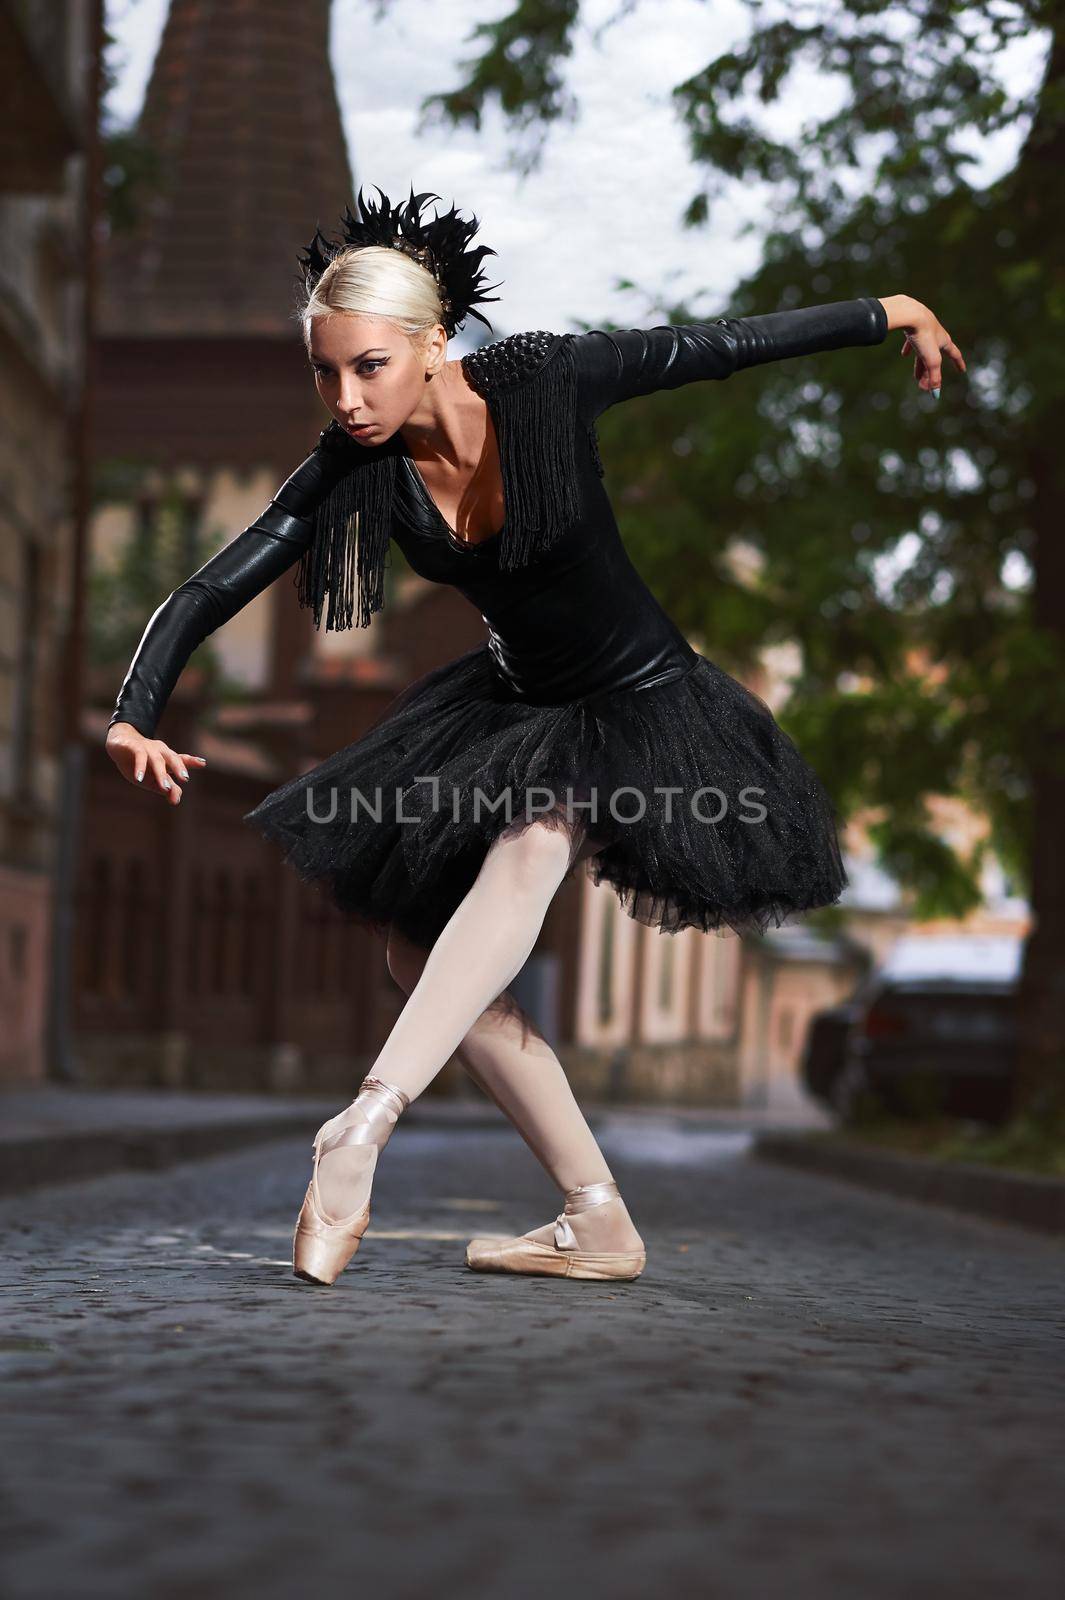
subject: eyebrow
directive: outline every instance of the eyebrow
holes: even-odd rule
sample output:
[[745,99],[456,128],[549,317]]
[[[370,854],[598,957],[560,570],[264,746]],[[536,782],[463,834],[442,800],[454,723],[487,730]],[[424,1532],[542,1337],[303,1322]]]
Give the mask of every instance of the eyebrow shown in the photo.
[[[375,351],[382,351],[386,354],[388,347],[371,347],[355,356],[348,359],[353,362],[360,360],[366,356],[371,354]],[[321,364],[329,364],[325,359],[315,354],[313,350],[308,352],[308,358],[311,362],[315,362]]]

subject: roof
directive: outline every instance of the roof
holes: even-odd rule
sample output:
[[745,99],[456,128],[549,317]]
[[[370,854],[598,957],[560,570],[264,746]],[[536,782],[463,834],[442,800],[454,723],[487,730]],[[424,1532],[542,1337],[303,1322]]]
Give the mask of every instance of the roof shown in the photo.
[[136,230],[105,241],[100,302],[100,333],[115,336],[256,335],[297,340],[292,314],[299,255],[319,224],[332,235],[354,190],[329,55],[330,4],[293,7],[289,0],[256,0],[256,4],[203,4],[203,0],[172,0],[136,130],[158,153],[162,176],[158,188],[146,196]]

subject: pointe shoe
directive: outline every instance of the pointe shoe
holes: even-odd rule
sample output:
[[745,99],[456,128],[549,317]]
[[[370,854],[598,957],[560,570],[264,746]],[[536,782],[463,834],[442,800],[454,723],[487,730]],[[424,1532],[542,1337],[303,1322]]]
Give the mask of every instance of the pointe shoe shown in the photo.
[[583,1186],[567,1192],[564,1209],[555,1219],[555,1241],[553,1247],[531,1238],[528,1234],[512,1238],[477,1237],[469,1241],[466,1251],[466,1265],[474,1270],[560,1276],[593,1280],[634,1279],[642,1272],[646,1262],[646,1251],[598,1252],[581,1249],[568,1221],[568,1216],[620,1197],[617,1183],[612,1180]]
[[[342,1218],[330,1216],[324,1208],[318,1182],[319,1165],[323,1156],[343,1145],[367,1144],[372,1150],[368,1174],[371,1186],[379,1156],[400,1115],[411,1101],[404,1091],[373,1076],[366,1077],[352,1106],[322,1126],[313,1142],[314,1157],[310,1182],[297,1220],[293,1241],[293,1270],[296,1276],[313,1283],[331,1285],[356,1253],[370,1218],[369,1192],[362,1208]],[[363,1118],[335,1128],[356,1106]]]

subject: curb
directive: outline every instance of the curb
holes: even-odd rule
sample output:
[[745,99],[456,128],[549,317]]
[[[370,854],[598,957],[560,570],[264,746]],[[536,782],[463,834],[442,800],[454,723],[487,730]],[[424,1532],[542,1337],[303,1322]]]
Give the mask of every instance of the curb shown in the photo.
[[4,1142],[0,1147],[0,1195],[10,1195],[41,1186],[56,1186],[126,1170],[157,1170],[188,1160],[204,1158],[260,1143],[306,1135],[308,1120],[306,1113],[220,1123],[84,1133],[63,1132]]
[[942,1206],[1047,1233],[1065,1235],[1065,1180],[1036,1174],[1024,1174],[976,1164],[955,1164],[879,1150],[872,1146],[839,1147],[805,1135],[769,1134],[756,1137],[750,1149],[753,1156],[832,1178],[838,1178],[915,1201]]
[[[332,1103],[325,1103],[316,1110],[174,1126],[115,1129],[86,1132],[66,1130],[0,1141],[0,1198],[35,1188],[57,1186],[124,1171],[151,1171],[268,1142],[297,1138],[306,1139],[309,1160],[315,1126],[336,1110]],[[485,1117],[464,1110],[464,1114],[448,1114],[446,1126],[481,1129],[486,1125]],[[406,1113],[405,1125],[432,1126],[444,1120],[424,1113],[416,1118]]]

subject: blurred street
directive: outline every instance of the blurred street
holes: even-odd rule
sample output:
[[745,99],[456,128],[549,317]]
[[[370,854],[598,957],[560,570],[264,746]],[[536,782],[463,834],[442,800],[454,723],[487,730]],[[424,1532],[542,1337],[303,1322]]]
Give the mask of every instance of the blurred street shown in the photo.
[[736,1123],[625,1109],[598,1112],[594,1126],[648,1246],[648,1269],[631,1285],[476,1275],[463,1266],[464,1241],[477,1232],[521,1232],[553,1217],[561,1201],[508,1125],[401,1126],[383,1158],[363,1248],[333,1289],[315,1289],[291,1276],[290,1233],[309,1172],[310,1134],[149,1174],[121,1173],[0,1201],[4,1325],[0,1337],[0,1401],[5,1415],[4,1592],[10,1599],[370,1592],[391,1597],[688,1594],[888,1597],[1057,1595],[1065,1556],[1061,1242],[745,1159],[749,1135]]

